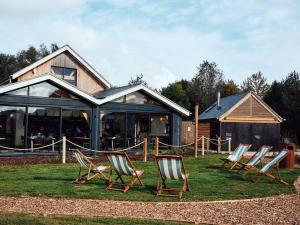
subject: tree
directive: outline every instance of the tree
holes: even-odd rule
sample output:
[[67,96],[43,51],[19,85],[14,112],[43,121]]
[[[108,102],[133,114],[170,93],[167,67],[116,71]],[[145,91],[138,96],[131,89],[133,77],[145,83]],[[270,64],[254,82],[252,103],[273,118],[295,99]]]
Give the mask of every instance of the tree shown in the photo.
[[131,85],[137,85],[141,84],[145,86],[148,86],[147,82],[144,80],[144,77],[142,73],[141,74],[136,76],[136,78],[132,78],[131,76],[131,79],[128,84]]
[[274,81],[265,96],[264,99],[269,106],[276,111],[279,115],[285,119],[284,123],[282,125],[282,132],[285,137],[294,137],[299,144],[300,140],[300,100],[299,102],[300,96],[300,82],[299,73],[296,71],[291,71],[285,79],[280,82]]
[[161,89],[161,94],[180,105],[185,108],[189,109],[191,105],[188,91],[190,87],[190,82],[189,82],[186,80],[183,80],[172,83],[171,82],[168,86]]
[[214,62],[203,61],[202,64],[199,65],[197,74],[195,76],[192,80],[191,87],[191,98],[192,108],[196,103],[200,104],[200,111],[204,110],[208,107],[214,102],[215,102],[217,97],[217,93],[222,85],[223,79],[223,72],[219,69],[218,68],[216,63]]
[[241,92],[241,90],[237,84],[232,80],[226,80],[228,81],[224,81],[221,86],[221,96],[224,97],[236,94]]
[[263,75],[260,71],[248,77],[247,78],[243,83],[241,87],[242,90],[245,91],[252,91],[261,97],[264,97],[269,88],[269,86],[266,79]]
[[38,49],[33,46],[29,46],[29,48],[28,49],[19,51],[16,55],[0,53],[0,80],[3,81],[8,79],[10,75],[23,68],[37,61],[55,51],[58,49],[58,45],[54,43],[50,45],[50,50],[43,44],[40,45]]

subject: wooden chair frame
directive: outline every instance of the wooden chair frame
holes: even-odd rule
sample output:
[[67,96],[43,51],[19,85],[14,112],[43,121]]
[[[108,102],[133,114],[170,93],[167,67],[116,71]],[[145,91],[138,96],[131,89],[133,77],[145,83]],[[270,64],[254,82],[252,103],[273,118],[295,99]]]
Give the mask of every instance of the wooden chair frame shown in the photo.
[[[112,177],[113,171],[113,167],[111,166],[110,170],[110,174],[108,182],[107,190],[112,190],[119,191],[124,193],[128,191],[133,185],[136,181],[138,181],[141,187],[144,184],[142,179],[140,178],[144,172],[144,170],[139,170],[139,172],[138,174],[136,168],[133,164],[128,156],[126,152],[106,152],[108,153],[104,153],[109,161],[108,155],[120,155],[126,158],[127,161],[129,165],[132,169],[134,174],[132,175],[124,175],[120,174],[117,170],[114,169],[115,172],[117,176],[113,181]],[[125,183],[122,177],[123,176],[129,176],[133,177],[131,179],[128,183]],[[121,186],[121,188],[118,188],[114,186]]]
[[243,171],[242,176],[244,176],[250,172],[250,171],[254,170],[258,171],[259,170],[256,165],[261,164],[261,168],[262,168],[264,164],[263,161],[266,155],[273,147],[274,146],[269,146],[263,145],[260,149],[264,148],[262,147],[267,147],[267,149],[265,153],[260,157],[259,162],[255,165],[251,166],[246,164],[248,163],[255,157],[256,157],[257,153],[258,155],[260,151],[256,151],[256,152],[247,162],[247,163],[240,162],[238,163],[240,168],[239,169],[240,171],[244,170],[244,173]]
[[280,177],[279,169],[279,165],[282,160],[287,157],[288,153],[288,151],[290,150],[286,149],[281,151],[287,151],[287,154],[275,163],[268,171],[271,171],[276,170],[277,175],[272,175],[271,172],[263,172],[259,171],[252,177],[252,181],[255,183],[257,182],[260,175],[264,175],[265,176],[273,179],[281,183],[286,185],[290,185],[287,181],[283,180],[281,176]]
[[[225,158],[220,158],[223,162],[224,160],[224,162],[221,167],[224,168],[225,168],[225,165],[228,164],[228,165],[232,164],[228,170],[232,170],[233,169],[237,166],[239,165],[239,161],[238,160],[236,161],[232,161],[227,158],[223,159]],[[249,146],[248,147],[244,152],[241,157],[243,162],[244,160],[244,154],[251,148],[252,144],[239,144],[239,146],[233,151],[235,152],[241,145],[245,146]]]
[[86,161],[89,165],[89,167],[87,170],[87,172],[81,175],[81,173],[83,166],[79,163],[80,164],[79,171],[77,177],[73,182],[73,183],[78,184],[86,183],[88,181],[96,177],[103,180],[107,182],[108,181],[108,177],[103,173],[111,167],[107,166],[106,165],[105,169],[101,170],[91,161],[93,159],[90,157],[86,156],[80,151],[76,149],[72,151],[74,151],[80,154]]
[[[182,156],[174,155],[157,155],[159,156],[155,156],[155,158],[158,170],[157,173],[157,191],[156,195],[158,196],[173,197],[179,197],[179,199],[181,199],[184,192],[190,191],[189,190],[189,185],[188,178],[189,180],[189,175],[186,170],[183,162],[183,158]],[[159,160],[164,158],[169,159],[179,159],[180,161],[182,172],[185,176],[182,187],[178,188],[167,188],[166,179],[164,179],[162,173],[161,169],[159,165]],[[172,192],[176,192],[179,194],[167,194],[163,193],[164,191]]]

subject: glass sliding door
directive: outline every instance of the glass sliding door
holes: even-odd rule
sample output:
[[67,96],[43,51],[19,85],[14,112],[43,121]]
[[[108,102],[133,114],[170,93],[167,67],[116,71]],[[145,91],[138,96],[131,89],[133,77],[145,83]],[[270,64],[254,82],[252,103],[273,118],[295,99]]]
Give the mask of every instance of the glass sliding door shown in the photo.
[[32,107],[28,107],[28,123],[27,140],[31,147],[37,147],[49,144],[54,141],[59,139],[60,129],[60,108]]
[[133,146],[143,141],[143,138],[145,138],[148,136],[149,128],[149,123],[148,114],[138,113],[128,113],[127,116],[127,147]]
[[25,115],[26,109],[25,107],[9,106],[0,106],[0,145],[2,145],[15,148],[24,148],[25,144],[25,123],[26,119]]
[[125,144],[126,132],[126,118],[125,113],[116,113],[106,112],[102,111],[100,115],[101,121],[100,137],[100,141],[102,149],[113,149],[124,148]]
[[66,136],[66,138],[75,143],[79,145],[83,146],[87,148],[90,148],[90,112],[87,110],[66,109],[62,109],[62,136]]
[[151,114],[150,124],[150,138],[152,139],[156,137],[157,137],[161,140],[160,141],[165,143],[170,144],[170,116],[167,114]]

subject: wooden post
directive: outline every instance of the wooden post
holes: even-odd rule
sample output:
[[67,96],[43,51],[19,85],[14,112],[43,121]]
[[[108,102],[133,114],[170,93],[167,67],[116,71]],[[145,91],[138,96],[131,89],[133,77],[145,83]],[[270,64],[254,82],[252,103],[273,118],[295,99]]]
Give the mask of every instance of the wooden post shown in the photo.
[[144,158],[143,156],[143,161],[146,162],[147,160],[147,138],[144,138],[143,150]]
[[204,147],[205,143],[204,136],[202,136],[202,156],[204,156]]
[[228,138],[228,151],[230,155],[231,153],[231,138]]
[[209,152],[210,146],[210,139],[211,138],[207,137],[207,152]]
[[194,137],[195,142],[194,149],[195,152],[194,153],[195,158],[197,158],[198,148],[198,122],[199,124],[198,117],[199,109],[199,105],[195,105],[195,122]]
[[67,137],[63,136],[62,141],[62,163],[65,164],[66,162],[66,138]]
[[159,139],[157,136],[155,139],[155,155],[158,156],[159,152]]
[[221,153],[221,140],[219,136],[218,139],[218,153]]

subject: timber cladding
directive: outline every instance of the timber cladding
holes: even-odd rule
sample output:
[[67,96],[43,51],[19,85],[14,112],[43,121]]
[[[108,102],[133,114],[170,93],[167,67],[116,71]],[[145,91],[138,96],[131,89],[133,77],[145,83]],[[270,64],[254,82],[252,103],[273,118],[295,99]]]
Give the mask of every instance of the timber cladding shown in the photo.
[[264,105],[265,103],[259,101],[254,97],[251,94],[249,97],[239,104],[238,104],[230,111],[228,113],[224,118],[225,119],[221,119],[222,122],[242,122],[273,123],[279,123],[278,118],[277,118],[268,110],[267,106]]
[[53,72],[51,68],[53,66],[70,68],[78,70],[77,71],[77,79],[76,77],[77,83],[77,87],[91,94],[101,91],[105,89],[103,84],[99,81],[88,71],[75,59],[67,52],[64,52],[38,66],[17,78],[18,81],[26,80],[31,77],[45,74],[46,73]]
[[200,122],[198,126],[198,138],[202,137],[203,136],[211,138],[210,137],[210,132],[211,126],[209,122]]
[[182,121],[181,128],[181,144],[183,145],[188,144],[194,142],[194,130],[195,126],[193,122],[191,121]]

